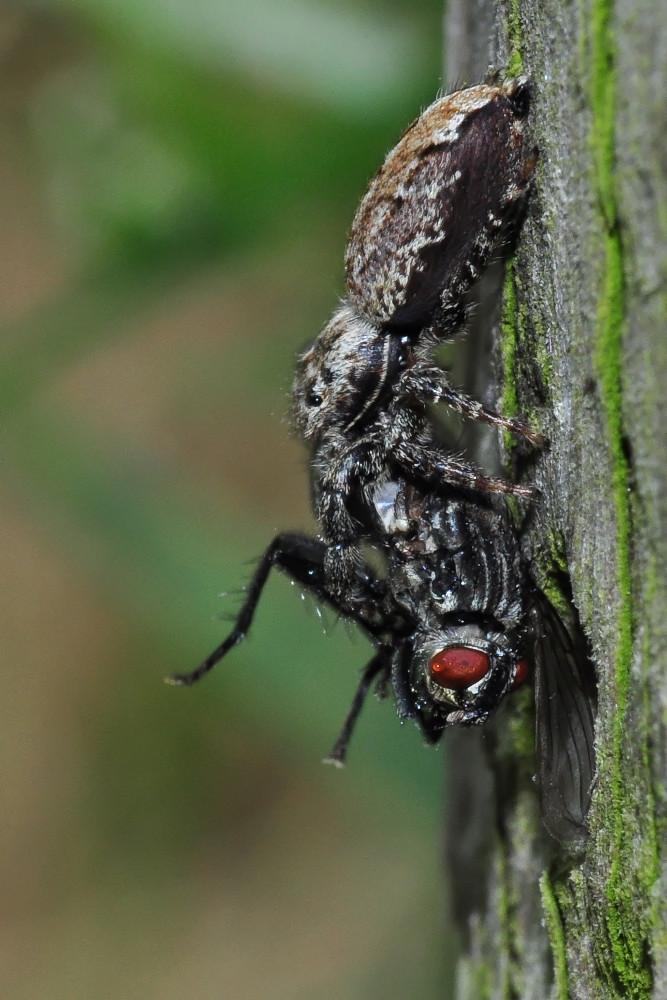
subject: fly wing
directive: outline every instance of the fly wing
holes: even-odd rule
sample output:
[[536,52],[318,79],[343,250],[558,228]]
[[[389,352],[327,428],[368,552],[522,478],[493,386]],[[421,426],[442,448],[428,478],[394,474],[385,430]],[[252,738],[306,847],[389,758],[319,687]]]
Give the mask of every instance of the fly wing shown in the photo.
[[587,831],[587,819],[595,772],[593,707],[594,691],[592,667],[586,655],[583,642],[577,643],[568,632],[559,615],[544,595],[537,590],[532,597],[529,612],[534,640],[536,722],[536,748],[543,817],[546,826],[553,837],[563,844],[575,845],[584,841]]

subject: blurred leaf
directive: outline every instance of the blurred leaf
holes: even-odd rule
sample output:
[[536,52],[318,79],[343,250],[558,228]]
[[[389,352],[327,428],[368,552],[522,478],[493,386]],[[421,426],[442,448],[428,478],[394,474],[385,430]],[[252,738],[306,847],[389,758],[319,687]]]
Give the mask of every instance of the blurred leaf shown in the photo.
[[[44,197],[60,227],[62,246],[42,222],[35,229],[59,261],[55,297],[24,296],[5,333],[1,381],[5,511],[21,530],[8,543],[20,580],[7,579],[13,628],[4,770],[14,785],[2,832],[13,859],[2,876],[17,910],[13,995],[58,997],[247,995],[382,996],[400,983],[399,992],[437,995],[429,936],[438,866],[441,753],[424,749],[414,725],[399,726],[392,704],[369,699],[343,773],[319,764],[338,731],[370,645],[356,630],[316,612],[283,577],[270,581],[250,637],[205,683],[189,691],[165,687],[162,675],[187,669],[221,640],[256,558],[276,527],[306,512],[307,478],[297,458],[286,461],[269,414],[281,415],[293,350],[315,332],[341,289],[345,233],[364,185],[399,132],[437,89],[440,0],[402,9],[394,3],[177,0],[27,0],[12,23],[3,72],[11,76],[0,115],[18,156],[6,176],[29,175],[34,202]],[[25,218],[17,209],[17,232],[6,232],[6,266],[11,271]],[[19,274],[27,289],[39,263]]]
[[[173,491],[167,495],[152,469],[148,472],[91,454],[86,458],[82,439],[75,444],[71,430],[62,431],[52,420],[47,434],[41,421],[24,421],[9,436],[15,465],[30,478],[32,497],[24,497],[38,518],[48,520],[69,551],[91,575],[109,589],[130,619],[147,621],[152,632],[157,624],[171,637],[166,643],[173,651],[167,663],[154,662],[151,681],[157,685],[168,671],[187,669],[186,650],[196,646],[184,637],[193,636],[198,622],[202,638],[197,647],[201,656],[206,650],[202,619],[202,601],[222,588],[237,593],[251,572],[248,556],[253,555],[252,528],[237,521],[234,542],[223,555],[209,549],[214,529],[178,506]],[[356,630],[335,629],[324,637],[319,619],[306,616],[296,589],[271,583],[258,612],[258,622],[247,645],[219,670],[227,693],[239,714],[262,719],[264,735],[291,732],[289,744],[306,744],[319,755],[325,756],[347,709],[357,678],[352,662],[360,669],[372,651],[367,641],[350,642]],[[433,755],[422,749],[415,730],[410,754],[389,702],[383,710],[391,719],[374,754],[375,774],[389,785],[401,780],[414,808],[427,805],[433,790],[425,780]],[[227,621],[207,627],[211,649],[229,628]],[[215,697],[215,680],[196,689],[205,700]],[[196,701],[191,691],[173,693]],[[220,498],[220,517],[225,520],[224,498]],[[335,702],[339,706],[333,722],[331,708]],[[339,664],[333,672],[326,664]],[[280,670],[272,669],[279,659]]]
[[262,87],[361,116],[378,103],[390,106],[402,100],[406,80],[417,78],[423,73],[424,33],[420,32],[418,15],[387,18],[384,4],[379,10],[348,5],[341,9],[327,3],[287,0],[171,0],[76,0],[75,7],[98,23],[111,26],[156,49],[179,54],[196,65],[246,75]]
[[184,147],[166,139],[125,111],[110,79],[89,62],[61,72],[43,87],[33,103],[32,126],[43,156],[50,203],[61,227],[76,239],[77,254],[98,256],[101,250],[141,248],[145,257],[152,246],[154,255],[166,246],[178,247],[181,255],[189,245],[220,244],[221,217],[216,210],[218,195],[205,169]]

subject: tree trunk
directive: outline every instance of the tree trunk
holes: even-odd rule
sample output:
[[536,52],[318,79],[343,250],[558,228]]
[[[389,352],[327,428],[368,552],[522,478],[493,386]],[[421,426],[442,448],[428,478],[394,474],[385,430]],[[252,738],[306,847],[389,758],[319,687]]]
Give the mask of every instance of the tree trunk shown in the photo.
[[586,2],[450,0],[446,22],[446,79],[463,86],[483,79],[490,65],[529,77],[535,86],[529,121],[540,161],[517,251],[505,277],[505,300],[498,338],[502,409],[519,411],[551,440],[530,473],[543,491],[528,532],[538,579],[556,570],[569,576],[573,602],[590,643],[598,684],[596,746],[598,775],[590,815],[590,833],[583,857],[574,858],[546,838],[517,735],[516,718],[532,710],[513,699],[492,733],[458,734],[453,745],[449,835],[454,908],[463,930],[466,952],[459,965],[458,996],[462,998],[667,998],[666,868],[665,864],[667,661],[666,525],[667,469],[667,299],[664,248],[667,242],[666,70],[667,48],[662,0],[590,0]]

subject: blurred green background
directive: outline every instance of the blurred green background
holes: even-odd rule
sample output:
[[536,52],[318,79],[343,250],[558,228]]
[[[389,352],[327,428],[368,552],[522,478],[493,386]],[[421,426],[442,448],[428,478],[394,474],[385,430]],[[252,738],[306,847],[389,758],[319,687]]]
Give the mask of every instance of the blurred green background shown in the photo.
[[366,641],[278,577],[267,588],[250,640],[198,688],[183,691],[162,685],[163,675],[192,668],[224,635],[254,561],[278,529],[311,530],[304,454],[284,421],[295,355],[323,326],[343,291],[342,255],[356,203],[387,149],[440,86],[442,1],[350,3],[333,0],[83,0],[30,3],[0,5],[0,152],[2,369],[1,373],[3,633],[2,766],[2,996],[20,998],[362,998],[447,996],[448,941],[440,851],[444,775],[440,750],[425,750],[414,726],[399,726],[392,703],[368,702],[343,772],[323,766],[370,650]]

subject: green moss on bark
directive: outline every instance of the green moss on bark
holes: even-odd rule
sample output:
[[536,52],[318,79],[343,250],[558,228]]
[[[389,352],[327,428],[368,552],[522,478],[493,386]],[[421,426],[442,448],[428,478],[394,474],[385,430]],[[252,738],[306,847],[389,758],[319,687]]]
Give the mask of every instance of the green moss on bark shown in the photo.
[[[518,306],[514,263],[510,259],[506,266],[500,327],[501,331],[500,348],[502,368],[501,412],[508,417],[516,415],[518,406],[516,386],[516,356],[518,337]],[[505,446],[508,447],[511,441],[511,436],[505,432]]]
[[559,907],[549,875],[545,872],[540,881],[541,895],[547,930],[551,947],[553,962],[556,1000],[569,1000],[569,981],[564,931]]
[[508,38],[511,51],[508,66],[508,75],[512,77],[520,75],[524,68],[522,48],[521,5],[520,0],[510,0],[506,15],[508,32]]
[[[626,997],[647,998],[652,994],[652,974],[647,948],[648,935],[647,916],[637,904],[637,898],[648,899],[657,873],[657,853],[654,829],[636,830],[633,822],[628,822],[627,775],[624,766],[624,748],[626,740],[634,630],[631,554],[632,516],[630,501],[630,471],[624,448],[622,373],[626,304],[622,240],[619,224],[615,178],[616,44],[612,26],[613,6],[611,0],[597,0],[592,7],[591,52],[591,100],[592,114],[591,145],[601,228],[603,233],[601,290],[597,306],[595,338],[595,364],[604,410],[612,470],[612,487],[616,519],[616,573],[619,601],[616,611],[617,639],[614,660],[614,684],[616,701],[610,754],[600,762],[608,774],[610,794],[602,807],[611,837],[612,866],[605,892],[608,904],[605,919],[608,942],[597,950],[603,968],[612,959],[610,978],[621,985]],[[639,848],[645,858],[636,857]],[[650,827],[653,819],[646,815]]]

